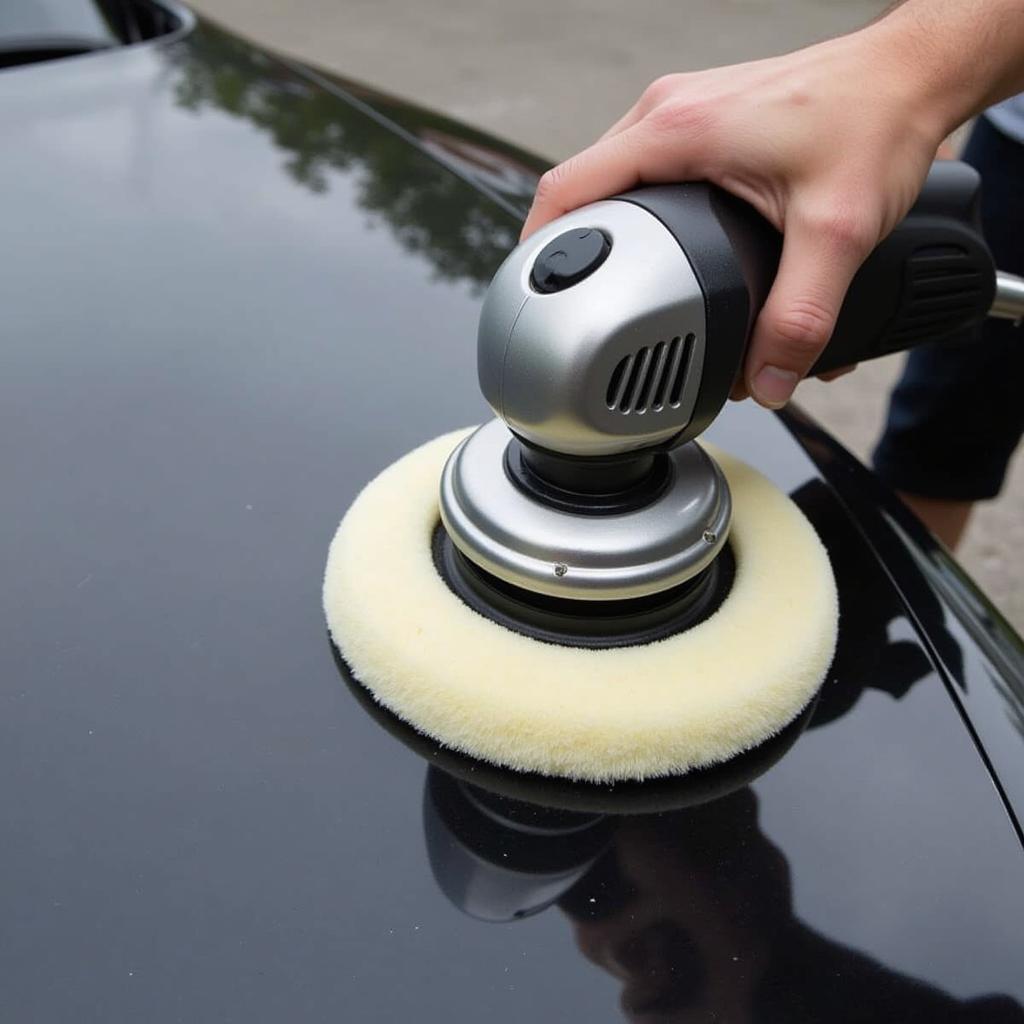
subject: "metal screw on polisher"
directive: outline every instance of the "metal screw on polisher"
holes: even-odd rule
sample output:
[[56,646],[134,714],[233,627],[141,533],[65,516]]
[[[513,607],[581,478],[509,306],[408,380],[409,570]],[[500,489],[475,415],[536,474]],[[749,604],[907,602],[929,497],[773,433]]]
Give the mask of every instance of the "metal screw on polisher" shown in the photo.
[[565,576],[568,571],[568,566],[564,563],[556,563],[554,567],[554,572],[555,576],[560,577]]
[[705,542],[712,544],[717,541],[717,533],[714,531],[709,529],[704,531],[702,536]]

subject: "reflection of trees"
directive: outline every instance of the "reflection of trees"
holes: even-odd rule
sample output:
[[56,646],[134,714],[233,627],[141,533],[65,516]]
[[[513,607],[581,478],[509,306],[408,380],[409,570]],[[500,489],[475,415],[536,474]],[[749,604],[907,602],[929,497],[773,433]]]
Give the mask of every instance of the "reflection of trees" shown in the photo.
[[[482,193],[442,167],[393,130],[388,129],[315,82],[301,78],[284,65],[228,35],[203,24],[184,44],[167,54],[181,74],[175,88],[177,104],[193,112],[211,106],[248,121],[267,133],[285,156],[284,168],[295,181],[318,194],[329,191],[332,171],[352,175],[360,207],[384,219],[406,249],[427,258],[442,278],[468,281],[478,287],[485,284],[518,237],[517,203],[500,201]],[[402,112],[406,131],[412,115],[423,128],[453,131],[450,123],[410,107]]]

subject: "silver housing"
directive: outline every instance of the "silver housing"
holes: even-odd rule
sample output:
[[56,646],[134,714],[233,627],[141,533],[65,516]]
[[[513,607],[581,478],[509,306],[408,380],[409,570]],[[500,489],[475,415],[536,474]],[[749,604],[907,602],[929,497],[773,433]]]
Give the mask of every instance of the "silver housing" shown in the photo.
[[[699,388],[705,341],[705,311],[702,291],[687,258],[672,234],[648,211],[625,200],[607,200],[587,206],[546,225],[513,251],[495,274],[483,304],[478,335],[478,373],[482,392],[494,411],[520,436],[542,448],[571,455],[607,455],[665,443],[689,424]],[[571,228],[599,228],[612,241],[609,256],[590,276],[558,293],[542,294],[529,281],[535,258],[548,242]],[[620,392],[635,373],[634,399],[650,379],[646,402],[609,402],[609,387],[617,369],[626,362]],[[682,385],[676,402],[666,400],[676,380]],[[658,381],[667,382],[660,405],[655,402]]]
[[533,592],[564,598],[592,600],[626,599],[656,593],[685,582],[707,568],[726,542],[731,520],[731,498],[725,478],[714,461],[694,441],[670,450],[672,481],[663,494],[649,505],[626,514],[582,515],[563,511],[538,503],[514,485],[504,470],[504,452],[513,436],[503,423],[494,419],[478,429],[452,453],[443,471],[440,490],[440,511],[443,525],[454,544],[466,557],[496,577]]

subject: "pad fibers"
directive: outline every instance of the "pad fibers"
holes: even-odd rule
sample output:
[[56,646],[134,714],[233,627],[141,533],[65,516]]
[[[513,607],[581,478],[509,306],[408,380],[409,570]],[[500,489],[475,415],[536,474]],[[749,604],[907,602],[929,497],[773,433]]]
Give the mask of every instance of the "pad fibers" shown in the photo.
[[341,522],[328,554],[323,601],[330,632],[355,677],[387,708],[421,732],[458,751],[508,768],[595,782],[671,776],[727,759],[776,734],[806,706],[824,679],[834,653],[838,616],[837,595],[828,557],[813,528],[790,499],[746,463],[712,449],[729,482],[735,507],[731,538],[738,568],[733,587],[716,614],[686,632],[643,646],[595,650],[552,645],[517,634],[473,612],[447,587],[432,563],[431,536],[439,520],[438,487],[444,460],[468,431],[459,431],[428,442],[387,468],[364,489]]

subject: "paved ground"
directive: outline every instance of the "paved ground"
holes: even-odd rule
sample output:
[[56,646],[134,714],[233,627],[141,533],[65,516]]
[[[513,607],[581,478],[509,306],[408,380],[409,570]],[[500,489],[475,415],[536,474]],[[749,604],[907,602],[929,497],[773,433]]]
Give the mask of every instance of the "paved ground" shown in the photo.
[[[772,54],[857,27],[889,5],[878,0],[688,0],[546,0],[432,0],[428,3],[395,0],[191,0],[202,11],[262,43],[435,108],[557,159],[587,144],[631,104],[650,79],[668,71],[689,70]],[[960,558],[1020,631],[1024,631],[1024,587],[1019,579],[1024,545],[1024,460],[1019,458],[1003,498],[976,513]],[[832,385],[802,385],[799,399],[863,459],[875,438],[888,389],[898,370],[898,360],[872,364]]]

